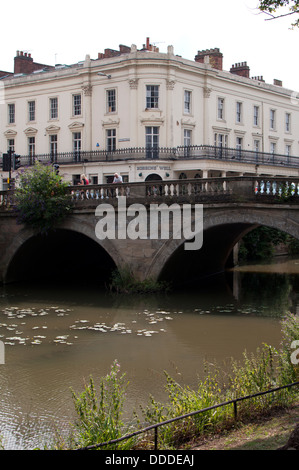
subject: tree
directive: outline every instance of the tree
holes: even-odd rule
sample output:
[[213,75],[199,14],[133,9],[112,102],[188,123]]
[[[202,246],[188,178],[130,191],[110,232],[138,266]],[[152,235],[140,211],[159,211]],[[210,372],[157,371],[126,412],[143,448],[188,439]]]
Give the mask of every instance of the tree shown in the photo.
[[[299,15],[299,0],[260,0],[259,10],[268,15],[270,20],[287,16],[295,15]],[[297,20],[291,25],[294,27],[299,27],[299,19],[295,19]],[[277,14],[277,10],[282,12]]]
[[70,213],[71,206],[71,202],[67,183],[62,181],[61,176],[57,175],[52,166],[37,163],[33,166],[23,170],[18,174],[19,182],[18,187],[15,191],[15,207],[17,215],[17,223],[28,226],[41,233],[46,233],[58,224]]

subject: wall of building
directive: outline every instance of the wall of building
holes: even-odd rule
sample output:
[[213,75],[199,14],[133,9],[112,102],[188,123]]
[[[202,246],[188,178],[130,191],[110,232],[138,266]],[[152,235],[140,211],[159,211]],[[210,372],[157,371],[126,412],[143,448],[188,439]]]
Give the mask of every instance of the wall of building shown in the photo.
[[[73,148],[73,132],[81,132],[81,151],[106,150],[106,134],[108,130],[116,129],[116,148],[145,147],[145,127],[159,127],[159,146],[172,148],[184,145],[184,132],[189,133],[191,145],[214,145],[222,139],[226,146],[234,148],[241,144],[243,150],[254,150],[256,141],[260,142],[260,151],[271,152],[275,146],[275,153],[285,154],[288,144],[292,155],[299,155],[299,106],[292,98],[292,92],[282,87],[280,83],[273,85],[266,84],[262,80],[250,78],[250,70],[246,63],[235,64],[229,72],[222,69],[222,55],[218,48],[199,52],[193,62],[175,55],[172,46],[168,46],[168,52],[163,54],[147,42],[140,52],[134,45],[130,48],[121,45],[120,51],[105,50],[93,61],[87,55],[85,61],[71,66],[48,67],[34,62],[31,56],[18,55],[15,59],[15,72],[22,71],[21,76],[14,76],[4,79],[5,98],[0,107],[0,152],[6,152],[9,139],[14,139],[16,153],[28,155],[28,137],[35,137],[35,155],[44,154],[50,152],[50,135],[57,135],[57,152],[71,152]],[[159,89],[159,108],[146,108],[146,85],[157,85]],[[108,165],[97,164],[88,168],[91,174],[105,175],[115,171],[117,164],[112,163]],[[110,113],[107,109],[107,90],[116,90],[116,110]],[[133,163],[122,168],[124,173],[138,179],[140,163]],[[81,115],[73,115],[72,98],[75,93],[81,96]],[[58,119],[51,119],[49,104],[51,98],[58,98]],[[8,124],[8,104],[15,104],[16,123]],[[32,122],[28,117],[28,101],[35,101],[36,115]],[[170,165],[168,172],[174,177],[180,169],[178,162]],[[190,93],[190,111],[184,109],[184,92]],[[218,118],[218,100],[223,99],[223,117]],[[270,111],[275,111],[275,129],[270,129]],[[254,125],[254,106],[259,108],[259,123]],[[69,167],[69,174],[80,173],[79,167]],[[287,132],[285,123],[287,112],[290,116],[290,127]],[[241,119],[237,121],[237,103],[241,104]],[[229,171],[228,166],[218,165],[219,171]]]

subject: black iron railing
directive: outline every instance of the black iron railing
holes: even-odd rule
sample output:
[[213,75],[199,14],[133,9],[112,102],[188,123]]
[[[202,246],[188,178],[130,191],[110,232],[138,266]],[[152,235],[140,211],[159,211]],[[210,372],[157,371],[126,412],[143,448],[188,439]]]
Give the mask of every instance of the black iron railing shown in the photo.
[[[169,148],[165,147],[139,147],[119,149],[111,151],[102,150],[88,151],[78,151],[42,154],[34,155],[20,155],[21,166],[28,166],[32,165],[37,161],[50,164],[57,163],[62,165],[103,162],[134,160],[198,160],[209,159],[251,164],[258,165],[268,165],[295,168],[299,168],[299,156],[294,156],[261,152],[231,148],[200,145],[201,146],[190,146]],[[2,167],[2,157],[0,157],[0,163]]]
[[120,438],[109,441],[104,443],[100,443],[82,448],[76,450],[89,450],[96,449],[102,447],[106,447],[110,445],[116,444],[120,442],[152,430],[154,430],[154,449],[157,450],[158,448],[158,429],[163,426],[170,424],[176,421],[178,421],[219,408],[224,406],[233,405],[233,411],[235,421],[237,419],[238,411],[237,407],[238,403],[258,397],[276,393],[276,392],[294,387],[299,385],[299,381],[283,386],[274,388],[264,391],[226,401],[212,406],[176,417],[159,423],[157,423],[142,429],[126,435]]

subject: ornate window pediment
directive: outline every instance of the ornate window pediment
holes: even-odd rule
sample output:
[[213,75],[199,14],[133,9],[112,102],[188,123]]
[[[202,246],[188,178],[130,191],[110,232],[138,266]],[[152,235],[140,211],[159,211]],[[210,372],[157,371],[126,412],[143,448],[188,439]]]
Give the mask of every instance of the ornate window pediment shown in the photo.
[[119,126],[120,120],[119,118],[114,118],[116,119],[110,118],[102,121],[102,125],[104,128],[107,127],[115,126]]
[[4,136],[7,138],[14,138],[17,134],[17,132],[13,130],[10,129],[4,132]]
[[37,134],[38,130],[32,127],[29,127],[25,129],[24,132],[27,136],[32,136]]
[[73,122],[73,123],[68,126],[68,127],[71,131],[79,129],[82,129],[84,127],[84,123],[80,122]]
[[49,126],[44,130],[49,134],[55,134],[59,132],[60,128],[59,126],[51,125]]
[[140,118],[140,122],[144,125],[149,126],[159,125],[163,125],[164,123],[164,117],[157,115],[153,113],[154,114],[152,114],[148,116],[143,116]]

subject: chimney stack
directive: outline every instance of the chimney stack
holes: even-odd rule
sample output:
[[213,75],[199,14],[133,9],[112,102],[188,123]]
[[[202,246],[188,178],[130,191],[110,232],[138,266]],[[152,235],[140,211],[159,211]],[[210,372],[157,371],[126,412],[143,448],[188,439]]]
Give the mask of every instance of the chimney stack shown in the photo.
[[283,86],[283,82],[281,80],[275,79],[274,79],[273,83],[274,85],[282,87]]
[[223,54],[221,53],[219,48],[213,48],[215,49],[210,49],[206,50],[198,51],[198,53],[195,57],[195,61],[201,63],[205,63],[209,62],[213,69],[214,68],[219,70],[223,70]]
[[240,62],[242,63],[237,63],[231,66],[230,73],[241,76],[246,78],[250,78],[250,69],[246,62]]

